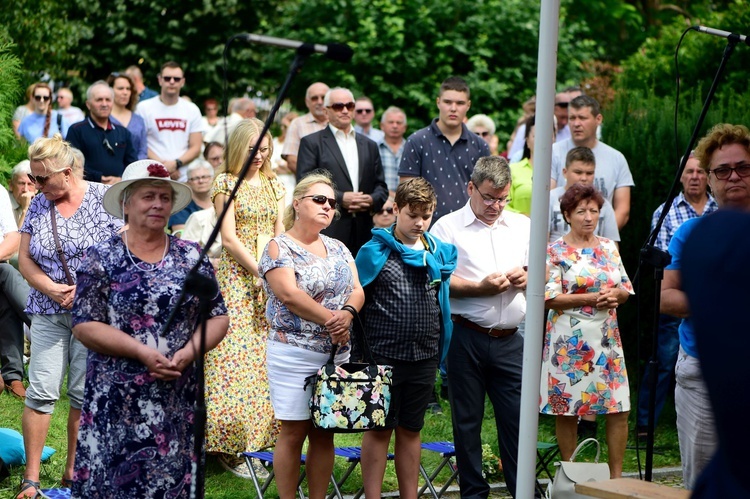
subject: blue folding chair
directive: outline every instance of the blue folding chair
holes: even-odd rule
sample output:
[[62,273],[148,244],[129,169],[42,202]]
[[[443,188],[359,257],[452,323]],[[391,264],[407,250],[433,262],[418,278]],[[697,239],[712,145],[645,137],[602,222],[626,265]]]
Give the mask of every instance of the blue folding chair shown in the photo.
[[[428,475],[426,470],[420,462],[420,472],[425,481],[425,483],[419,491],[418,495],[421,496],[428,488],[433,499],[440,499],[455,480],[458,484],[458,470],[454,461],[455,455],[455,445],[451,442],[444,441],[442,442],[430,442],[421,444],[422,449],[438,453],[441,456],[442,460],[432,473]],[[446,465],[451,469],[451,475],[439,491],[435,489],[433,482]]]
[[[256,490],[259,499],[263,498],[265,492],[273,480],[275,475],[273,468],[274,453],[271,451],[259,451],[255,452],[245,452],[243,453],[251,475],[252,480]],[[304,466],[306,462],[306,455],[302,454],[300,460],[301,471],[297,486],[300,499],[305,499],[306,497],[301,486],[302,482],[305,477],[305,473]],[[256,460],[269,471],[269,475],[261,484],[253,467],[253,460]]]
[[[334,491],[328,495],[327,499],[331,499],[336,496],[339,499],[344,499],[340,489],[352,473],[356,467],[361,461],[361,447],[352,446],[354,447],[343,447],[335,448],[334,451],[335,455],[344,458],[350,465],[338,481],[333,475],[331,481],[333,485]],[[364,488],[362,486],[354,496],[353,499],[358,499],[364,494]],[[396,457],[391,453],[387,453],[387,460],[392,460]]]

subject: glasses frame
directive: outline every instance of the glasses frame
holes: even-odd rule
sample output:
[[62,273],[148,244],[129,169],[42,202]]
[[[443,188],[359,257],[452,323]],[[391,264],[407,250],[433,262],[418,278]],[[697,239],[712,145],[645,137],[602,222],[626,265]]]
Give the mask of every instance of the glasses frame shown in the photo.
[[740,178],[745,178],[750,176],[750,164],[742,164],[733,168],[731,167],[721,167],[714,169],[708,171],[709,174],[713,173],[717,180],[727,180],[731,178],[732,174],[736,172]]
[[374,109],[357,109],[355,110],[356,114],[370,114],[374,112]]
[[30,173],[27,173],[27,176],[32,183],[37,184],[43,188],[52,176],[59,173],[64,173],[65,169],[60,171],[51,173],[46,176],[36,176]]
[[184,76],[180,77],[176,76],[161,76],[162,80],[163,80],[168,83],[173,81],[177,83],[178,83],[184,79]]
[[107,137],[104,137],[102,144],[106,149],[111,156],[115,156],[115,151],[111,144],[109,142]]
[[324,205],[327,201],[330,207],[335,210],[337,205],[337,201],[333,198],[328,198],[327,196],[320,194],[315,195],[306,195],[301,197],[300,199],[311,198],[313,202],[319,205]]
[[203,175],[199,176],[189,177],[187,180],[192,182],[213,180],[213,175]]
[[494,198],[480,191],[479,188],[475,188],[480,195],[481,199],[485,206],[492,206],[498,203],[503,206],[507,206],[507,205],[511,200],[510,195],[507,195],[501,198]]
[[394,211],[392,207],[390,208],[385,208],[380,210],[377,214],[380,215],[387,214],[391,215],[395,212]]
[[354,111],[356,106],[357,105],[353,102],[350,102],[346,103],[335,103],[328,106],[327,107],[332,109],[337,112],[342,112],[345,108],[350,112]]
[[34,95],[33,97],[35,101],[39,102],[44,101],[44,102],[51,101],[51,96],[45,95]]

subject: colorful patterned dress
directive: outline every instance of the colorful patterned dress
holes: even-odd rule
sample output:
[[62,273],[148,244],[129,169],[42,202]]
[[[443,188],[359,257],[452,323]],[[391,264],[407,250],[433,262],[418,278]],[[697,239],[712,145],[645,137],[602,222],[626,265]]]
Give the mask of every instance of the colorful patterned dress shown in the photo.
[[[274,445],[278,429],[271,403],[265,363],[268,326],[265,316],[266,297],[260,281],[234,259],[226,249],[222,249],[217,278],[228,309],[230,323],[228,332],[221,344],[206,355],[206,388],[205,392],[207,409],[206,451],[232,454],[257,450]],[[256,248],[259,237],[267,242],[274,234],[274,225],[278,215],[278,201],[285,197],[285,188],[276,178],[270,179],[261,173],[261,186],[253,186],[243,181],[234,203],[235,220],[237,236],[252,255],[258,255]],[[224,173],[217,176],[211,191],[212,200],[219,194],[229,195],[237,180],[233,175]]]
[[[586,306],[562,310],[550,310],[547,321],[542,365],[540,412],[544,414],[565,415],[604,414],[630,411],[629,388],[622,344],[615,309],[598,310],[594,307]],[[545,291],[545,298],[549,300],[561,294],[597,293],[602,289],[618,287],[633,294],[632,286],[624,268],[617,248],[612,241],[599,237],[599,247],[581,249],[570,247],[562,238],[548,245],[547,262],[550,275]]]
[[[180,378],[173,381],[161,381],[150,375],[147,366],[135,359],[108,355],[89,350],[86,373],[84,402],[81,410],[72,497],[88,499],[189,498],[194,456],[194,416],[197,388],[194,364],[187,367]],[[89,248],[77,271],[78,279],[72,316],[74,325],[90,322],[106,323],[155,348],[170,359],[192,337],[198,325],[199,303],[191,294],[180,308],[171,328],[164,334],[161,330],[176,304],[188,273],[198,261],[200,251],[196,244],[171,237],[163,266],[153,271],[143,271],[133,266],[120,235]],[[218,293],[210,302],[209,316],[225,315],[227,311]],[[201,274],[214,278],[214,271],[205,257],[199,268]]]

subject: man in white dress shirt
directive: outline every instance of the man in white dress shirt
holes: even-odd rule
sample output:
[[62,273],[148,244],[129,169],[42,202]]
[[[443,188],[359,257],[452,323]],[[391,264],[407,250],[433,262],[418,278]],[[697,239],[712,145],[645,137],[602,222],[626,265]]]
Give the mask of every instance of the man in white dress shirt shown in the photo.
[[449,398],[453,414],[453,429],[462,498],[487,498],[490,489],[482,474],[482,450],[481,433],[485,395],[489,396],[494,408],[503,470],[509,491],[515,496],[516,482],[522,368],[523,338],[518,332],[518,326],[524,320],[526,307],[525,296],[530,225],[530,219],[523,215],[504,210],[509,200],[511,176],[507,161],[500,156],[481,157],[476,163],[467,188],[470,200],[464,207],[441,218],[429,232],[443,241],[456,245],[458,249],[458,264],[450,283],[450,299],[454,330],[447,358],[448,373],[450,380]]

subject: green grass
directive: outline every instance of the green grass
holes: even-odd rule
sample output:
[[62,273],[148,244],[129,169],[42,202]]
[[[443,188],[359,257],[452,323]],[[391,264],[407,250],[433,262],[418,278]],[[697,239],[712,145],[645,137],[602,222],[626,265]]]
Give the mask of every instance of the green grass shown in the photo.
[[[57,487],[60,481],[66,457],[66,424],[68,400],[65,394],[57,405],[46,444],[57,450],[50,462],[42,467],[41,481],[43,487]],[[236,477],[223,469],[213,458],[209,457],[206,469],[206,497],[213,499],[228,499],[238,497],[238,493],[248,497],[255,497],[251,481]],[[680,460],[673,403],[670,398],[666,404],[656,434],[654,468],[679,466]],[[453,440],[448,403],[443,402],[444,415],[427,414],[422,436],[423,441]],[[0,395],[0,427],[12,428],[21,431],[21,418],[24,403],[5,393]],[[493,410],[490,404],[486,402],[483,426],[482,441],[489,444],[494,454],[498,454]],[[15,492],[23,473],[23,466],[11,468],[11,477],[0,483],[0,499],[15,497]],[[538,441],[554,442],[554,417],[540,416]],[[335,446],[354,446],[361,444],[361,434],[338,434],[335,438]],[[383,491],[394,491],[398,489],[393,463],[389,461],[383,486]],[[361,486],[361,472],[358,466],[342,489],[346,493],[354,493]],[[625,457],[625,471],[637,471],[637,460],[632,436]],[[427,470],[435,469],[440,460],[438,454],[425,451],[422,455],[422,462]],[[602,446],[602,460],[606,461],[605,431],[603,418],[599,418],[598,438]],[[335,472],[336,476],[342,475],[349,463],[337,458]],[[448,478],[448,471],[444,470],[436,481],[441,484]],[[631,435],[634,435],[635,415],[634,410],[630,417]],[[593,456],[593,448],[583,452],[583,458],[591,460]],[[266,493],[266,497],[275,497],[275,489],[272,485]],[[491,477],[491,481],[502,481],[502,474]],[[642,450],[640,463],[644,466],[645,454]],[[636,398],[632,398],[634,408]]]

